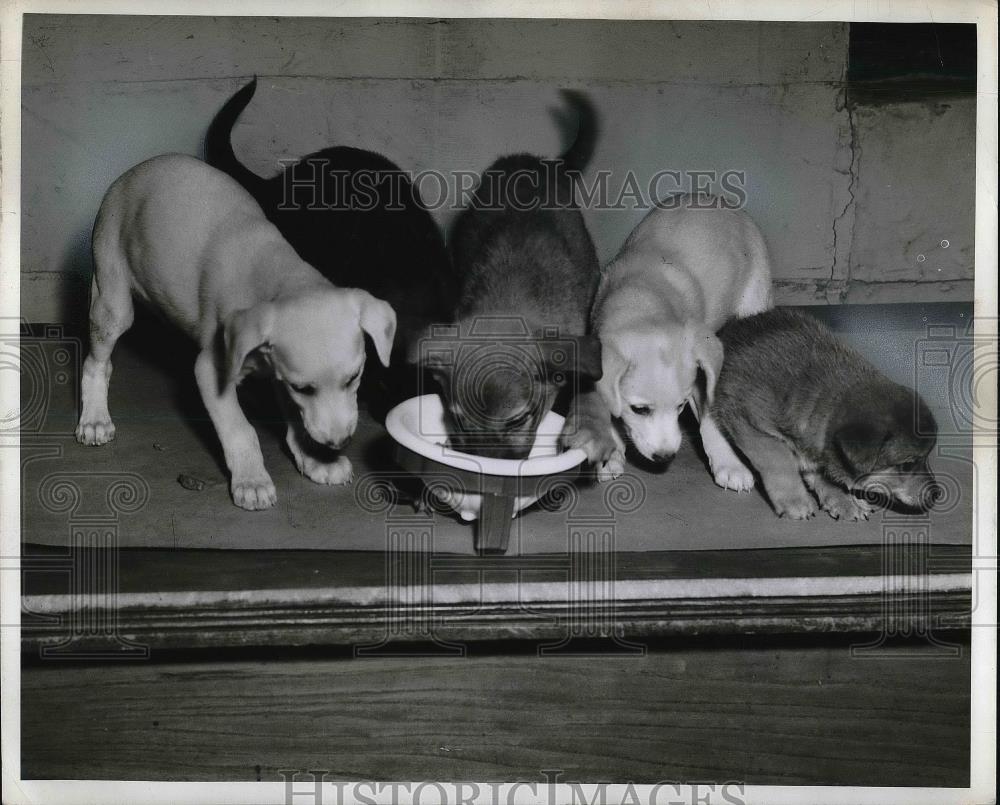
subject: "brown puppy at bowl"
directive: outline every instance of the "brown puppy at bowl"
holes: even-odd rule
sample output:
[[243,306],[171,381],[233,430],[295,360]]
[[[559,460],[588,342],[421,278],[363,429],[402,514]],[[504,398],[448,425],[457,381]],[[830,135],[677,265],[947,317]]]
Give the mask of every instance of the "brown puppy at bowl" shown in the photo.
[[[817,505],[837,520],[865,520],[873,510],[870,504],[851,493],[860,492],[868,498],[885,498],[915,510],[928,510],[941,494],[926,460],[936,441],[936,425],[924,401],[913,391],[889,380],[857,353],[840,343],[828,329],[807,314],[787,309],[777,309],[729,322],[718,333],[726,352],[711,411],[720,428],[753,465],[778,516],[804,520],[816,514]],[[917,433],[918,414],[921,423],[930,423],[933,433]]]
[[527,458],[539,424],[564,389],[577,396],[563,430],[563,447],[582,447],[591,461],[604,460],[616,447],[606,428],[589,430],[587,424],[603,419],[589,414],[587,405],[604,406],[592,383],[601,374],[600,343],[588,333],[588,316],[600,271],[595,249],[575,200],[575,175],[589,162],[596,136],[596,115],[587,99],[579,93],[564,92],[580,119],[576,141],[560,159],[548,160],[525,154],[501,157],[486,170],[470,206],[458,217],[450,240],[459,281],[458,301],[452,325],[421,343],[419,361],[433,372],[441,389],[452,447],[473,454],[506,459]]

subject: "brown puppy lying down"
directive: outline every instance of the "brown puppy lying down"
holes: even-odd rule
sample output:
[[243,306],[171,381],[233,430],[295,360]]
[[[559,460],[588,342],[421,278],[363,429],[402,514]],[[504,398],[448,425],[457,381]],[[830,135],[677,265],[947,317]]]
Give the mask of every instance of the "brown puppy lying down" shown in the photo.
[[[932,506],[940,492],[926,460],[936,441],[936,425],[926,405],[916,393],[889,380],[858,354],[840,343],[829,330],[809,315],[786,309],[777,309],[729,322],[719,333],[726,354],[711,411],[718,425],[755,468],[776,514],[798,520],[814,516],[818,505],[834,519],[866,520],[873,508],[852,491],[924,511]],[[920,423],[929,423],[930,432],[917,434],[918,412]]]

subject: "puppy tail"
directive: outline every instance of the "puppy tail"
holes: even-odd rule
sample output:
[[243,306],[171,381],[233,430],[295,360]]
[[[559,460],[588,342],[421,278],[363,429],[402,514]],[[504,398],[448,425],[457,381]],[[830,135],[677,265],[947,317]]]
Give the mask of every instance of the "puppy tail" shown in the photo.
[[232,148],[231,137],[232,130],[241,113],[249,104],[255,93],[257,86],[257,76],[252,81],[241,89],[229,99],[216,115],[209,126],[205,142],[205,157],[208,164],[228,174],[256,197],[260,188],[264,184],[264,180],[252,172],[239,162]]
[[595,109],[586,94],[578,91],[563,89],[560,93],[575,113],[578,121],[576,137],[571,146],[563,153],[562,158],[565,167],[570,170],[583,171],[590,161],[594,153],[599,132],[598,116]]

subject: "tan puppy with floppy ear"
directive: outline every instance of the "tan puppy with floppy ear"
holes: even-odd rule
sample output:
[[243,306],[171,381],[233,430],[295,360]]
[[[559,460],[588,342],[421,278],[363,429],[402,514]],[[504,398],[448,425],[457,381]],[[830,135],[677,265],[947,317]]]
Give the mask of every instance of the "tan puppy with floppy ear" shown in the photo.
[[[614,417],[620,417],[636,449],[649,460],[665,461],[676,453],[682,440],[677,417],[689,402],[700,419],[700,432],[716,484],[743,491],[753,487],[753,476],[736,455],[707,413],[723,360],[723,346],[714,333],[730,318],[747,316],[771,308],[771,271],[763,237],[746,212],[721,208],[719,199],[682,194],[663,201],[637,225],[614,260],[605,268],[592,313],[594,330],[602,344],[603,377],[597,384]],[[624,471],[623,447],[608,461],[599,477],[611,477]]]
[[117,340],[133,323],[133,295],[151,306],[200,344],[194,371],[201,395],[221,442],[231,477],[231,491],[235,505],[251,510],[268,508],[276,502],[276,490],[264,466],[257,436],[238,404],[236,387],[245,375],[261,369],[271,373],[283,387],[278,393],[291,413],[286,440],[300,471],[316,483],[339,484],[351,481],[350,460],[333,452],[347,443],[357,422],[357,390],[365,359],[364,332],[371,336],[382,364],[388,365],[397,320],[391,306],[361,290],[337,288],[297,256],[246,190],[225,174],[187,155],[166,155],[146,161],[128,171],[111,186],[101,206],[93,234],[95,269],[90,310],[91,349],[83,365],[81,418],[75,435],[82,444],[101,445],[113,439],[116,432],[108,411],[109,358]]

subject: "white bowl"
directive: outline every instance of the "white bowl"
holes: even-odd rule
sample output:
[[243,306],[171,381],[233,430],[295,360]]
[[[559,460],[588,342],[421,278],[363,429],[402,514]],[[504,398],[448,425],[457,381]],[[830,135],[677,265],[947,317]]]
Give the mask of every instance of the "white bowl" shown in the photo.
[[[558,440],[565,418],[551,411],[540,422],[532,449],[526,459],[500,459],[461,452],[447,446],[448,436],[441,399],[436,393],[412,398],[391,409],[386,418],[386,428],[397,443],[420,456],[443,467],[483,476],[520,479],[533,478],[567,472],[579,466],[587,457],[581,449],[559,451]],[[482,504],[482,494],[466,488],[437,489],[436,497],[452,508],[466,521],[477,520]],[[514,514],[536,501],[539,496],[530,494],[516,496]],[[533,489],[536,484],[524,484],[527,490]]]

